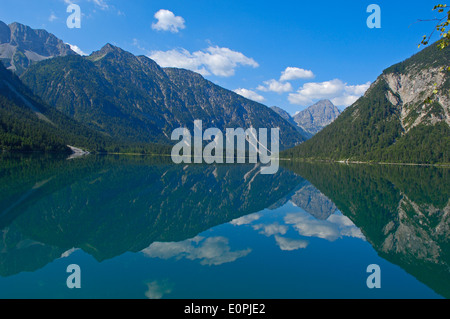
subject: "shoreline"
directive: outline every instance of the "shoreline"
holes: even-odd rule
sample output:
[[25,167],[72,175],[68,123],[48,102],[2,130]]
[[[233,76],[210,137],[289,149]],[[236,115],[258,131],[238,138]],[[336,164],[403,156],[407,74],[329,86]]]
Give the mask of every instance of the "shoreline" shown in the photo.
[[[388,165],[411,166],[420,166],[439,167],[450,168],[450,163],[417,163],[387,162],[365,161],[348,160],[314,159],[300,158],[296,158],[280,157],[279,161],[299,162],[316,163],[332,163],[347,164],[345,165],[352,164],[379,165]],[[55,154],[68,155],[68,156],[76,154],[77,155],[84,155],[76,157],[85,157],[89,155],[114,155],[137,156],[150,156],[167,157],[171,157],[171,154],[145,153],[110,152],[86,152],[81,154],[60,152],[53,152],[31,151],[26,152],[22,151],[15,151],[1,150],[0,154],[1,153],[24,154]]]
[[428,166],[441,167],[450,168],[450,163],[413,163],[393,162],[387,162],[365,161],[360,161],[352,160],[354,161],[346,160],[335,160],[327,159],[329,160],[321,159],[316,159],[294,158],[287,158],[281,159],[280,157],[280,162],[281,160],[297,162],[320,163],[328,163],[351,164],[379,165],[390,165],[413,166]]

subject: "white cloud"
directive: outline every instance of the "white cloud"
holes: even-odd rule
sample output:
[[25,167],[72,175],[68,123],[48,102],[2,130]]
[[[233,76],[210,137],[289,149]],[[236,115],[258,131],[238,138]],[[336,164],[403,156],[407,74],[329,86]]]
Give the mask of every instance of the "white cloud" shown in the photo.
[[343,94],[331,100],[333,104],[337,105],[338,106],[348,106],[354,103],[361,96],[365,93],[370,86],[372,82],[368,82],[360,85],[356,85],[346,86]]
[[145,294],[147,298],[152,299],[160,299],[166,294],[167,294],[171,293],[173,288],[173,284],[170,284],[166,281],[160,281],[156,280],[146,284],[148,288]]
[[48,19],[50,22],[54,22],[53,21],[58,19],[58,17],[52,12]]
[[354,103],[360,96],[350,95],[344,95],[331,99],[331,101],[332,103],[337,106],[348,106]]
[[286,224],[291,224],[293,228],[297,230],[300,235],[308,237],[317,237],[332,241],[344,236],[365,239],[361,232],[351,221],[351,220],[344,216],[339,214],[333,214],[326,220],[318,220],[311,215],[305,212],[299,212],[297,213],[291,213],[286,215],[284,219]]
[[341,235],[344,236],[358,238],[365,240],[365,236],[364,236],[359,228],[355,226],[351,220],[347,217],[341,214],[331,214],[326,220],[336,225],[340,230]]
[[264,97],[251,90],[240,88],[238,89],[234,90],[234,92],[248,99],[258,102],[262,102],[266,99]]
[[331,98],[336,96],[340,94],[345,89],[345,85],[342,81],[338,79],[334,79],[334,80],[322,82],[315,82],[305,83],[302,87],[298,92],[300,95],[310,98]]
[[269,225],[261,224],[255,225],[254,224],[253,229],[257,230],[261,230],[258,232],[266,236],[270,236],[278,234],[284,235],[287,232],[288,228],[286,225],[281,225],[277,223],[272,223],[274,224],[267,224]]
[[314,77],[314,75],[312,71],[311,70],[307,70],[295,67],[287,67],[282,73],[281,78],[280,76],[280,81],[286,81],[300,79],[309,79]]
[[220,236],[206,238],[199,236],[194,237],[194,238],[179,242],[154,242],[147,248],[141,251],[148,257],[155,257],[163,259],[175,258],[179,259],[184,257],[190,260],[200,260],[200,264],[205,265],[219,265],[225,263],[232,262],[239,258],[246,256],[251,252],[251,249],[232,251],[229,246],[227,238]]
[[72,50],[78,54],[83,56],[87,56],[88,54],[82,51],[78,46],[70,44],[71,43],[67,43],[65,44],[69,45]]
[[157,62],[161,67],[175,67],[188,69],[199,73],[203,75],[208,75],[213,74],[217,76],[227,77],[235,75],[235,69],[239,66],[250,66],[255,68],[259,66],[257,62],[251,58],[246,57],[245,55],[239,52],[231,50],[228,48],[215,46],[211,46],[206,49],[201,51],[196,51],[192,53],[185,49],[174,49],[167,51],[152,51],[149,57]]
[[313,104],[313,100],[310,98],[299,93],[290,93],[288,97],[288,101],[292,104],[303,106],[307,106]]
[[360,96],[364,94],[370,86],[371,84],[371,82],[367,82],[364,84],[358,85],[346,86],[345,90],[347,94],[356,95]]
[[336,106],[348,106],[355,102],[361,95],[363,95],[370,85],[370,82],[359,85],[348,85],[339,79],[333,79],[335,80],[320,82],[312,82],[306,83],[301,87],[300,87],[296,93],[289,93],[288,99],[290,103],[304,106],[312,104],[315,99],[330,99]]
[[173,12],[168,10],[162,9],[155,13],[154,17],[158,20],[156,23],[152,23],[152,29],[160,31],[169,31],[173,33],[178,33],[180,29],[185,29],[185,19],[180,16],[175,16]]
[[281,93],[289,92],[293,90],[292,85],[288,82],[283,83],[274,79],[272,79],[268,81],[263,81],[264,85],[258,85],[257,90],[268,92],[268,91],[275,92],[280,94]]
[[281,250],[285,251],[289,251],[296,250],[301,248],[305,248],[308,246],[309,242],[306,240],[298,239],[294,239],[282,237],[278,235],[275,235],[275,239],[277,244],[280,248]]
[[236,226],[237,226],[249,224],[256,220],[258,220],[261,216],[261,215],[257,213],[253,213],[253,214],[246,215],[239,218],[234,219],[229,223]]
[[106,2],[106,0],[89,0],[89,1],[94,3],[96,5],[102,10],[106,10],[109,9],[109,5]]
[[316,219],[310,215],[306,213],[293,213],[285,215],[285,222],[288,224],[292,224],[295,229],[297,230],[300,235],[308,237],[316,237],[326,239],[330,241],[333,241],[340,237],[340,234],[337,227],[328,222]]
[[149,57],[157,62],[160,66],[165,67],[174,67],[188,69],[194,71],[203,75],[210,75],[210,72],[203,66],[203,62],[201,58],[201,51],[197,51],[192,54],[185,49],[173,49],[168,51],[152,51]]

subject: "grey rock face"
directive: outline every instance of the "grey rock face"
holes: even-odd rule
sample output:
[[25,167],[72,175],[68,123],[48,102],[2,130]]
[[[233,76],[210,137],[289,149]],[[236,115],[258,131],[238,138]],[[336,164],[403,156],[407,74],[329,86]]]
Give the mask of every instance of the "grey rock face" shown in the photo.
[[317,133],[337,118],[341,112],[339,110],[331,101],[327,100],[321,100],[306,109],[296,114],[293,118],[297,125],[306,131],[313,135]]
[[308,139],[312,137],[312,134],[306,131],[297,125],[297,124],[294,120],[294,119],[289,113],[282,109],[276,106],[272,106],[271,109],[277,113],[290,124],[294,127],[295,127],[297,131],[303,135],[304,137]]
[[[450,102],[448,92],[446,87],[446,73],[439,67],[421,70],[415,65],[413,65],[406,70],[405,74],[401,73],[391,73],[383,74],[381,78],[388,84],[388,89],[386,96],[390,103],[397,107],[399,110],[401,124],[405,134],[414,127],[420,124],[433,125],[441,121],[443,121],[450,125]],[[436,102],[435,106],[424,104],[424,97],[430,94],[437,87]]]
[[325,220],[331,215],[335,213],[337,209],[333,202],[312,185],[308,183],[299,190],[295,192],[290,199],[296,206],[300,207],[310,214],[316,218],[320,220]]
[[33,29],[27,26],[15,22],[8,25],[0,21],[0,59],[7,68],[15,72],[16,74],[21,75],[32,63],[56,56],[74,55],[78,53],[74,53],[69,46],[52,34],[44,30],[37,29]]
[[415,258],[437,264],[442,262],[441,258],[446,247],[439,243],[443,239],[448,238],[449,234],[450,216],[450,200],[442,210],[431,205],[423,204],[418,204],[414,202],[404,194],[398,205],[398,216],[382,228],[386,237],[382,245],[381,250],[386,253],[394,253],[403,255],[409,259]]

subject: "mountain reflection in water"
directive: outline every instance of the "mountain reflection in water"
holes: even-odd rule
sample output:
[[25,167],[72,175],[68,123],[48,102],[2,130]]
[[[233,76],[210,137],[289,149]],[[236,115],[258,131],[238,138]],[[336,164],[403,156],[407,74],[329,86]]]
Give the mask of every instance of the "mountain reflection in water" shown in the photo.
[[[450,298],[449,244],[450,214],[448,168],[315,164],[284,162],[278,173],[273,175],[261,175],[258,165],[173,165],[168,158],[109,156],[90,156],[68,160],[64,157],[35,155],[0,154],[0,225],[2,237],[0,244],[0,276],[6,279],[19,277],[25,272],[36,272],[63,258],[69,258],[80,252],[86,253],[102,264],[126,255],[127,252],[137,253],[154,261],[196,262],[202,267],[222,267],[251,259],[256,249],[242,237],[250,231],[258,235],[261,242],[268,240],[275,245],[280,252],[291,253],[313,248],[315,240],[335,241],[347,238],[369,243],[383,259],[400,267],[443,297]],[[166,297],[175,291],[174,283],[163,279],[146,282],[146,297]],[[215,234],[213,229],[225,227],[230,235]],[[268,259],[271,250],[265,246]],[[193,288],[192,297],[197,297]],[[282,294],[273,297],[287,297]]]

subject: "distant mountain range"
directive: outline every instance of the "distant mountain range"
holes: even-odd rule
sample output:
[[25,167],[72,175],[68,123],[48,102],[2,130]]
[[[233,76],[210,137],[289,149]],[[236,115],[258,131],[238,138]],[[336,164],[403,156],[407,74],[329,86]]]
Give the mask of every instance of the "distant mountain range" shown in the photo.
[[[33,94],[40,97],[44,103],[53,107],[68,117],[113,140],[125,143],[156,143],[171,144],[171,132],[176,128],[183,126],[192,130],[194,119],[203,120],[203,128],[216,127],[223,131],[229,127],[280,128],[280,149],[286,149],[302,142],[307,139],[280,116],[264,105],[247,99],[233,92],[216,85],[194,72],[182,69],[162,68],[155,62],[146,56],[136,56],[110,44],[86,57],[79,56],[60,40],[43,30],[35,30],[14,22],[8,26],[2,22],[0,26],[1,57],[3,64],[20,76],[21,81],[30,88]],[[18,56],[26,57],[21,60]]]
[[314,135],[331,123],[342,113],[330,100],[324,99],[326,100],[321,100],[305,109],[297,113],[293,117],[295,123],[306,131]]
[[[450,79],[449,72],[445,70],[450,64],[450,48],[440,50],[435,43],[405,61],[392,66],[385,70],[370,87],[364,95],[348,108],[333,122],[308,141],[286,152],[285,156],[315,159],[423,163],[450,163]],[[424,103],[430,95],[432,103]],[[437,93],[433,94],[434,89]]]
[[[36,30],[18,23],[7,25],[0,21],[0,58],[3,64],[21,78],[6,74],[7,70],[1,69],[0,94],[1,127],[0,144],[3,149],[28,150],[47,150],[68,149],[63,144],[75,142],[75,147],[87,146],[88,150],[108,150],[123,151],[125,144],[139,152],[146,152],[143,145],[171,144],[170,135],[175,128],[186,127],[192,130],[194,119],[203,120],[203,128],[216,127],[223,131],[229,127],[280,128],[280,148],[286,150],[282,156],[311,159],[427,163],[450,163],[450,76],[443,68],[450,65],[450,48],[440,50],[433,44],[412,57],[385,70],[364,95],[342,113],[329,100],[323,100],[292,116],[278,107],[269,108],[214,84],[197,73],[183,69],[163,68],[146,56],[138,56],[109,44],[88,56],[81,56],[71,50],[70,46],[44,30]],[[432,103],[423,103],[432,94]]]
[[303,135],[309,138],[313,136],[336,119],[340,115],[341,111],[329,100],[325,99],[326,100],[321,100],[305,109],[296,113],[293,117],[284,110],[276,106],[270,107],[276,112],[289,122],[292,125]]

